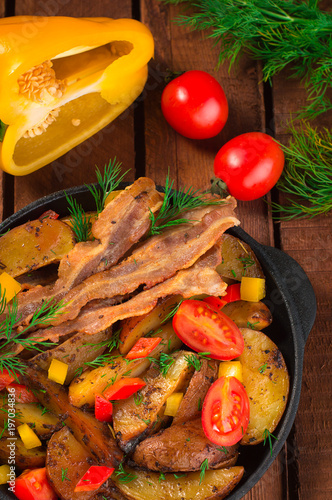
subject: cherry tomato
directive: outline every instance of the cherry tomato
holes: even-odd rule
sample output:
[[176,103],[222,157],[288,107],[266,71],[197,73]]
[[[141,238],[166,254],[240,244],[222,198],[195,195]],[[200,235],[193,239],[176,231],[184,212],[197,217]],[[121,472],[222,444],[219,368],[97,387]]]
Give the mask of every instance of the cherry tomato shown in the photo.
[[211,357],[215,359],[226,360],[230,360],[236,358],[242,353],[244,346],[244,341],[241,333],[239,329],[233,321],[221,311],[216,310],[203,301],[197,300],[189,299],[182,302],[178,310],[173,318],[173,327],[177,335],[184,343],[197,352],[209,352]]
[[234,377],[228,377],[222,376],[215,381],[209,389],[205,398],[202,409],[202,427],[208,439],[214,443],[221,446],[232,446],[241,440],[247,429],[250,415],[249,399],[244,387],[238,379]]
[[171,81],[164,89],[161,99],[161,106],[163,114],[168,123],[179,133],[188,138],[195,139],[204,139],[216,136],[222,129],[227,121],[228,113],[228,104],[224,91],[216,79],[206,72],[197,70],[192,70],[185,73]]
[[228,192],[238,200],[255,200],[265,195],[277,182],[282,172],[284,165],[284,155],[282,149],[274,139],[268,135],[260,132],[252,132],[237,136],[228,142],[220,149],[215,158],[214,165],[214,172],[216,176],[224,181],[227,187]]
[[21,475],[16,478],[15,483],[15,493],[16,497],[20,500],[57,500],[58,498],[57,494],[56,494],[48,481],[46,473],[46,468],[38,468],[40,469],[27,470],[23,471]]

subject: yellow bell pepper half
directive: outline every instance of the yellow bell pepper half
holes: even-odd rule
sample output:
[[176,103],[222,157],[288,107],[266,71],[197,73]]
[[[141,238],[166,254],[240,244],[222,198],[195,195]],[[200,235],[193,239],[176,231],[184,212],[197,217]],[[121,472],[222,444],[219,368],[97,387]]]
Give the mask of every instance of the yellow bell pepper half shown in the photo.
[[148,28],[136,20],[126,19],[50,17],[18,16],[0,19],[0,120],[2,140],[0,144],[0,168],[13,175],[25,175],[38,169],[59,157],[100,130],[124,111],[142,93],[147,77],[147,64],[153,55],[154,45],[152,36]]

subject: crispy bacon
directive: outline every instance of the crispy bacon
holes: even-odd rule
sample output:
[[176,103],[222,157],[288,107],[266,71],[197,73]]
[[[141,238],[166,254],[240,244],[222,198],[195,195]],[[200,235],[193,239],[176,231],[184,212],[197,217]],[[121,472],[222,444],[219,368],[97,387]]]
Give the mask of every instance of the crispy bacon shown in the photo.
[[108,269],[119,261],[126,252],[146,234],[150,226],[150,211],[155,212],[160,208],[162,201],[162,196],[155,188],[154,182],[147,178],[140,178],[122,192],[110,203],[106,207],[92,226],[92,234],[96,240],[78,243],[60,263],[58,273],[58,279],[53,286],[36,286],[18,296],[18,312],[22,322],[28,323],[32,314],[41,307],[42,302],[53,297],[57,301],[63,298],[68,291],[88,277],[102,269]]

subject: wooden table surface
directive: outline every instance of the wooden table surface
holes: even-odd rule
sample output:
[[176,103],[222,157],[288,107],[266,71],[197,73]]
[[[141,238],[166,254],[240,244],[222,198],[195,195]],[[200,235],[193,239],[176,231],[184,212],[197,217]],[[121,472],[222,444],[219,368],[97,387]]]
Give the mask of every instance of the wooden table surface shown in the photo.
[[[216,70],[217,50],[202,33],[193,33],[171,22],[180,8],[165,6],[156,0],[92,0],[26,0],[2,1],[0,15],[33,15],[98,16],[134,18],[139,19],[149,27],[155,39],[155,58],[150,64],[150,75],[143,94],[131,108],[105,129],[51,164],[28,176],[15,178],[6,174],[0,174],[0,188],[3,202],[0,207],[0,217],[4,218],[41,196],[69,187],[95,181],[95,165],[102,167],[115,155],[123,164],[125,169],[131,169],[126,180],[132,180],[142,175],[150,176],[156,183],[164,184],[168,169],[177,187],[192,186],[199,189],[208,188],[213,172],[214,155],[226,141],[239,134],[251,131],[267,131],[283,142],[287,140],[285,124],[290,113],[297,110],[305,100],[305,94],[298,81],[286,79],[285,73],[274,79],[272,89],[262,84],[260,65],[247,57],[243,57],[237,68],[229,74],[227,64]],[[332,415],[331,296],[332,284],[331,215],[308,220],[274,224],[265,201],[239,202],[238,214],[242,227],[259,242],[280,248],[298,261],[307,273],[314,287],[318,303],[317,320],[306,344],[301,400],[293,429],[282,452],[260,481],[244,498],[254,500],[327,500],[332,498],[331,456],[332,452]],[[173,71],[198,69],[210,72],[222,85],[229,101],[229,119],[223,131],[212,140],[196,141],[186,139],[173,131],[164,121],[160,107],[160,98],[168,68]],[[329,125],[327,117],[322,117],[320,122]],[[278,193],[272,192],[273,199],[277,199]]]

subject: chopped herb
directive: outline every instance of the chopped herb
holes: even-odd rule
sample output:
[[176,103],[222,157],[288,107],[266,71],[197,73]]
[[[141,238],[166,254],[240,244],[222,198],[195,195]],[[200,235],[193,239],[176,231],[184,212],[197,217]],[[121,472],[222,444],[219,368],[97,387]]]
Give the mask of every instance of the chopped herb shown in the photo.
[[0,142],[3,142],[4,137],[7,129],[8,127],[8,125],[7,125],[0,120]]
[[259,367],[259,371],[261,374],[264,373],[267,368],[267,363],[264,364]]
[[228,454],[228,451],[226,447],[224,446],[220,447],[215,448],[220,451],[222,451],[226,454]]
[[160,474],[158,480],[159,484],[162,480],[166,480],[165,474],[161,473]]
[[137,391],[134,395],[134,401],[136,406],[138,406],[142,403],[144,396],[139,392],[141,391]]
[[122,463],[120,463],[119,468],[114,472],[118,479],[120,483],[127,483],[132,481],[136,479],[137,477],[137,476],[131,473],[128,473],[125,471]]
[[253,329],[251,330],[255,330],[254,326],[257,324],[259,324],[259,321],[252,323],[249,321],[247,323],[247,327]]
[[190,440],[190,438],[186,438],[186,441],[189,442]]
[[180,474],[174,474],[176,473],[173,474],[175,479],[178,479],[182,477],[186,477],[187,475],[186,473]]
[[247,269],[255,264],[255,261],[249,256],[245,256],[247,257],[243,257],[237,258],[242,264],[243,265],[242,276],[245,276],[246,274]]
[[278,440],[278,438],[271,433],[270,432],[268,429],[265,429],[263,434],[264,442],[263,440],[263,445],[265,445],[268,439],[269,444],[271,457],[272,457],[273,450],[272,449],[272,439],[270,438],[275,438],[273,439]]
[[230,270],[232,274],[234,277],[235,278],[236,278],[236,274],[234,270],[232,269]]
[[62,482],[65,480],[72,481],[67,477],[66,473],[67,475],[68,468],[61,468],[61,478]]
[[210,469],[209,468],[208,463],[208,459],[205,459],[202,463],[200,467],[201,472],[200,473],[200,480],[199,484],[201,484],[203,481],[205,477],[206,470]]
[[132,372],[132,370],[129,370],[123,374],[124,378],[126,376],[129,376]]
[[72,219],[70,222],[72,229],[75,234],[75,238],[77,242],[84,242],[88,240],[90,236],[91,232],[91,217],[87,216],[82,206],[83,205],[78,204],[77,200],[70,196],[65,192],[66,200],[69,205],[68,210],[71,215]]
[[161,353],[159,360],[156,359],[152,357],[148,357],[149,360],[153,363],[157,365],[159,369],[161,374],[165,377],[166,377],[168,371],[171,366],[175,361],[175,359],[170,355],[166,353]]
[[201,411],[202,407],[202,401],[200,397],[198,400],[198,411]]

